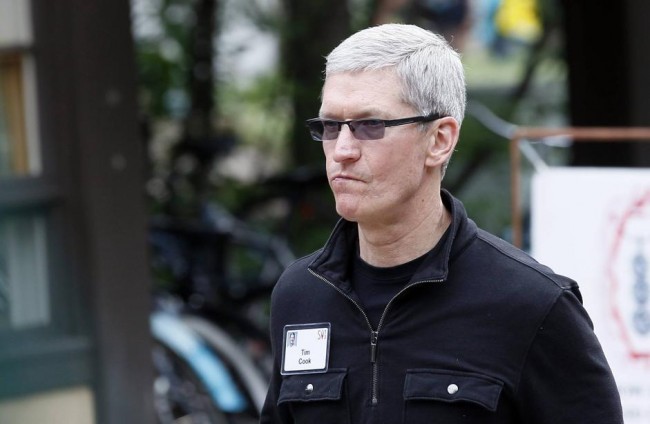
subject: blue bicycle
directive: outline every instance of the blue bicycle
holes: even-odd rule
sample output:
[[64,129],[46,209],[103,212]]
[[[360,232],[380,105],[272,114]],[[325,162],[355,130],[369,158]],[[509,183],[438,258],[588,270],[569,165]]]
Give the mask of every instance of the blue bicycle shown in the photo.
[[284,239],[255,231],[214,203],[205,203],[199,220],[192,221],[168,218],[153,219],[150,235],[152,267],[158,288],[151,318],[151,327],[154,340],[153,358],[156,375],[154,386],[156,414],[161,424],[188,422],[241,424],[257,422],[269,379],[271,355],[268,333],[268,301],[271,290],[280,272],[295,258]]

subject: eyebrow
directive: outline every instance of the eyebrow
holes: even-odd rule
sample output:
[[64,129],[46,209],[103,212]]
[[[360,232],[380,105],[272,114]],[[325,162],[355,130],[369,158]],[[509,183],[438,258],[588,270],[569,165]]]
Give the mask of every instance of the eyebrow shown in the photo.
[[[346,120],[353,120],[372,119],[372,117],[376,117],[385,114],[385,112],[375,108],[369,108],[365,109],[362,109],[354,113],[354,117]],[[319,112],[319,118],[327,120],[339,120],[338,118],[330,117],[336,115],[330,115]]]

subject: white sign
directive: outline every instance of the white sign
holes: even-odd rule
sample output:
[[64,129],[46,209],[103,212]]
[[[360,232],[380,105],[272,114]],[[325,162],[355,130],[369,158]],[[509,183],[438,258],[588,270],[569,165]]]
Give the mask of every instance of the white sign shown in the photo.
[[650,170],[601,168],[552,168],[535,175],[533,179],[531,210],[531,249],[534,257],[557,272],[576,280],[580,285],[585,307],[593,320],[595,329],[615,376],[622,400],[626,424],[650,424],[650,174]]

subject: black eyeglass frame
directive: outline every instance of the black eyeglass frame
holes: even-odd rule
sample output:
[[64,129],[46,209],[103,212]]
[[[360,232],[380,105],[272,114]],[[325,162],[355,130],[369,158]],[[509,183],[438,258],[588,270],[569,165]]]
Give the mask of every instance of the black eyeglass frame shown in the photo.
[[[435,113],[430,115],[410,117],[390,120],[377,119],[373,118],[367,119],[358,119],[341,121],[317,118],[309,119],[305,121],[306,126],[309,128],[312,139],[319,142],[333,140],[337,139],[343,125],[348,125],[352,133],[354,134],[356,130],[353,125],[360,122],[379,122],[383,123],[384,129],[387,127],[399,126],[419,122],[428,122],[437,120],[448,116],[441,114]],[[333,123],[337,123],[337,137],[330,139],[323,140],[322,136],[317,136],[317,131],[312,129],[312,124],[319,123],[322,125],[324,132],[324,122]],[[377,138],[361,139],[362,140],[375,140],[383,138],[383,132],[382,136]]]

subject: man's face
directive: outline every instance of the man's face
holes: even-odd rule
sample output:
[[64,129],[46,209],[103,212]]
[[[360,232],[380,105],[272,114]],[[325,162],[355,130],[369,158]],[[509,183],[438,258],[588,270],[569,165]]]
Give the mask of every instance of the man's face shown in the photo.
[[[422,203],[429,194],[425,188],[433,172],[425,163],[431,132],[423,132],[418,123],[386,128],[384,138],[377,140],[357,140],[346,124],[342,128],[337,139],[323,141],[328,179],[336,201],[337,212],[348,220],[370,225],[389,225],[403,217],[404,212],[413,213],[417,208],[422,209]],[[320,118],[343,121],[353,119],[399,119],[420,114],[401,100],[401,86],[393,69],[335,74],[327,77],[324,86]]]

